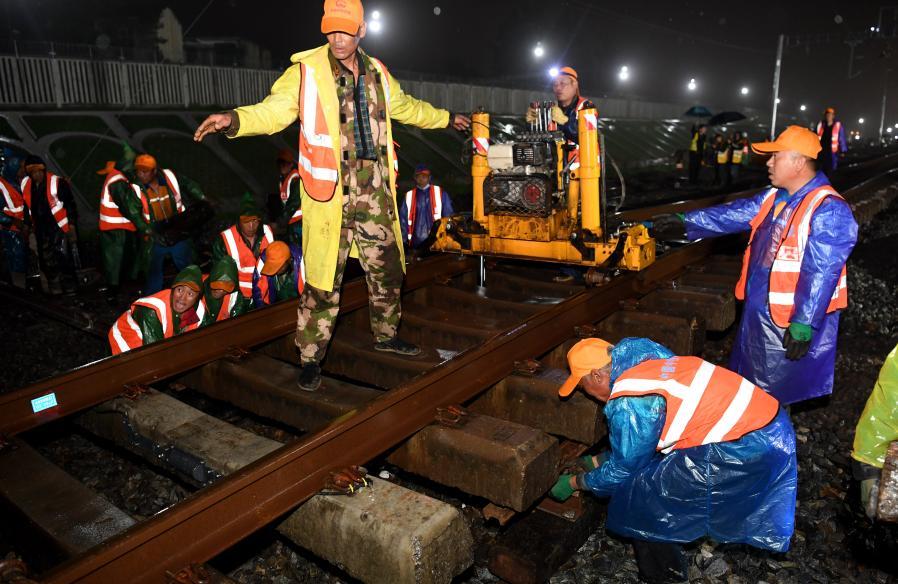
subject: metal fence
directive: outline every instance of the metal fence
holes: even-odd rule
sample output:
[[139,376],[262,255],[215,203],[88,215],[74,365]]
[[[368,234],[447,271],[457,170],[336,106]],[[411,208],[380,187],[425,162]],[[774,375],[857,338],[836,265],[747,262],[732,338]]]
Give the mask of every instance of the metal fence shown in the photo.
[[[275,71],[219,67],[25,56],[0,56],[0,105],[15,108],[85,108],[206,108],[229,107],[257,102],[265,96],[281,72]],[[496,114],[522,114],[531,101],[552,99],[552,94],[538,91],[430,81],[402,81],[404,91],[450,111],[469,112],[481,107]],[[657,119],[678,117],[689,105],[617,98],[594,99],[602,117]]]

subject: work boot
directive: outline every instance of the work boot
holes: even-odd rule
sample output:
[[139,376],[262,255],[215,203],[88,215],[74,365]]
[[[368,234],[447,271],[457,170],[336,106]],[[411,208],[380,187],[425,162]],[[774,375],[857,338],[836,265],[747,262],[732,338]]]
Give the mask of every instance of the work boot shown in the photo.
[[383,352],[390,352],[405,356],[415,356],[421,353],[420,347],[410,343],[403,341],[397,337],[388,340],[377,342],[374,346],[375,350]]
[[307,363],[302,366],[298,379],[298,385],[300,389],[311,392],[315,391],[321,386],[321,367],[316,363]]

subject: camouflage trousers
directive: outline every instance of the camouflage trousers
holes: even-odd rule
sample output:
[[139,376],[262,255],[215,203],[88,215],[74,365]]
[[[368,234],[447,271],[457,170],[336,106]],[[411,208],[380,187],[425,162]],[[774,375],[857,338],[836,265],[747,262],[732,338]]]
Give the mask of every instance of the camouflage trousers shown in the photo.
[[296,342],[302,363],[320,363],[326,352],[339,311],[340,293],[344,271],[352,243],[356,243],[359,253],[359,260],[364,270],[369,293],[370,325],[376,341],[388,340],[396,336],[401,315],[400,298],[403,274],[400,252],[393,231],[393,201],[380,165],[373,161],[355,161],[356,168],[348,189],[343,193],[343,218],[333,291],[328,292],[306,284],[300,297],[297,322]]

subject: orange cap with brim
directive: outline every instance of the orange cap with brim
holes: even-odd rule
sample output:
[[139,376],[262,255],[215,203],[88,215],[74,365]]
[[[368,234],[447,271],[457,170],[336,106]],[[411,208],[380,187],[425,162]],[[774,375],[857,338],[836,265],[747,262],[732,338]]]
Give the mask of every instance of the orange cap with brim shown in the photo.
[[209,285],[211,289],[220,290],[224,290],[227,294],[233,292],[236,286],[234,282],[226,280],[215,280],[217,281],[212,281]]
[[569,66],[564,66],[559,71],[559,75],[566,75],[571,77],[576,80],[578,80],[578,74],[573,68]]
[[343,32],[352,35],[356,35],[364,20],[364,10],[360,0],[325,0],[324,5],[324,13],[321,23],[321,32],[326,35],[335,32]]
[[831,113],[835,114],[835,109],[832,107],[827,107],[824,111],[825,114]]
[[141,154],[136,157],[134,161],[134,167],[138,169],[148,170],[152,170],[157,168],[157,163],[156,159],[152,156],[148,154]]
[[775,152],[788,151],[796,151],[810,158],[816,158],[821,149],[821,145],[818,136],[813,132],[801,126],[793,125],[787,128],[779,135],[775,141],[771,141],[755,143],[751,145],[752,150],[758,154],[770,154]]
[[96,170],[96,174],[101,175],[107,175],[112,173],[116,171],[115,166],[115,161],[106,161],[104,168],[97,171]]
[[287,244],[278,240],[267,247],[265,252],[266,256],[266,260],[261,270],[261,274],[268,276],[274,276],[291,256],[290,250]]
[[559,396],[565,397],[571,394],[585,375],[596,369],[600,369],[611,362],[610,350],[614,346],[605,340],[594,338],[587,338],[575,344],[569,351],[567,355],[568,364],[571,374],[558,391]]

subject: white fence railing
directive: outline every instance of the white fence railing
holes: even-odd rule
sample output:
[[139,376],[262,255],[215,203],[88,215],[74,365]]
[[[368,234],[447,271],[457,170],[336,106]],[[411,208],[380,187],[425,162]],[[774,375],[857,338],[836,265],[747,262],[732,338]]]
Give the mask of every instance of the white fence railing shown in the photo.
[[[265,96],[281,72],[275,71],[183,65],[22,56],[0,56],[0,106],[23,107],[102,107],[147,108],[176,107],[180,108],[229,107],[257,102]],[[522,114],[531,101],[553,99],[550,93],[538,91],[430,81],[402,81],[403,91],[452,111],[469,112],[481,107],[490,112]],[[679,117],[689,105],[616,98],[593,99],[603,117],[660,119]]]

